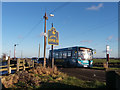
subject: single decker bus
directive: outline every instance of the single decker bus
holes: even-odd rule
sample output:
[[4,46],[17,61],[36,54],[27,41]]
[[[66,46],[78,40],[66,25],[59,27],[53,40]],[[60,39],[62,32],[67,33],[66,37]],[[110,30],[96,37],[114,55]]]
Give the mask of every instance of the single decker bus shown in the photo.
[[[56,66],[71,67],[92,67],[93,65],[93,49],[85,47],[75,46],[77,47],[73,47],[58,49],[54,49],[53,51],[54,63]],[[52,50],[50,50],[49,53],[49,59],[51,63],[52,57]]]

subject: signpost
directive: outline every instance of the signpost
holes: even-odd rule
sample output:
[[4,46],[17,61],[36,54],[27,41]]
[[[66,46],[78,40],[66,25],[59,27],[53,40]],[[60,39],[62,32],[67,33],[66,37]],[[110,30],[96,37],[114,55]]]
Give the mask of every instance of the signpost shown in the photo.
[[54,62],[53,49],[53,45],[59,45],[59,34],[53,26],[53,22],[52,24],[52,26],[51,30],[48,30],[48,44],[51,45],[52,53],[51,58],[52,56],[52,69],[54,66]]
[[107,64],[107,69],[108,67],[109,58],[109,54],[110,46],[109,45],[106,45],[106,52]]
[[59,34],[53,26],[50,31],[49,29],[48,32],[48,44],[51,45],[59,45]]

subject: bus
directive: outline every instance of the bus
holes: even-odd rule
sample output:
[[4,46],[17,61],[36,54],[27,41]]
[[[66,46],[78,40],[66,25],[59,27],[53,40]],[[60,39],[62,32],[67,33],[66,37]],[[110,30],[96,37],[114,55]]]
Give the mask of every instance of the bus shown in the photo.
[[[77,47],[73,47],[58,49],[54,49],[53,51],[54,63],[56,66],[71,67],[92,67],[93,65],[93,49],[85,47],[75,46]],[[50,63],[52,59],[51,54],[52,56],[52,50],[49,51],[49,55]]]

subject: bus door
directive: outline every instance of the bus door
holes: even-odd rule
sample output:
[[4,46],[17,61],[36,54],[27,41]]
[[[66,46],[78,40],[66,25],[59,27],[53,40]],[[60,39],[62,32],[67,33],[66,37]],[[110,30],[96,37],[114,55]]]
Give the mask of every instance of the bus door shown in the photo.
[[70,63],[74,65],[78,64],[77,63],[77,51],[73,50],[75,51],[72,51],[72,58]]

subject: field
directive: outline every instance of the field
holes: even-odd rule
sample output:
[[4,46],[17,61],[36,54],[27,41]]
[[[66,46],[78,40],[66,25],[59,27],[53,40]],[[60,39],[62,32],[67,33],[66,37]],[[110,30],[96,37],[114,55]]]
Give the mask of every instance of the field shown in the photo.
[[[93,59],[93,63],[102,63],[106,62],[106,59]],[[120,59],[109,59],[109,63],[120,63]]]
[[[110,70],[116,70],[120,69],[120,59],[109,59],[108,66]],[[98,69],[104,69],[104,64],[106,64],[106,59],[93,59],[93,67],[91,68]]]

